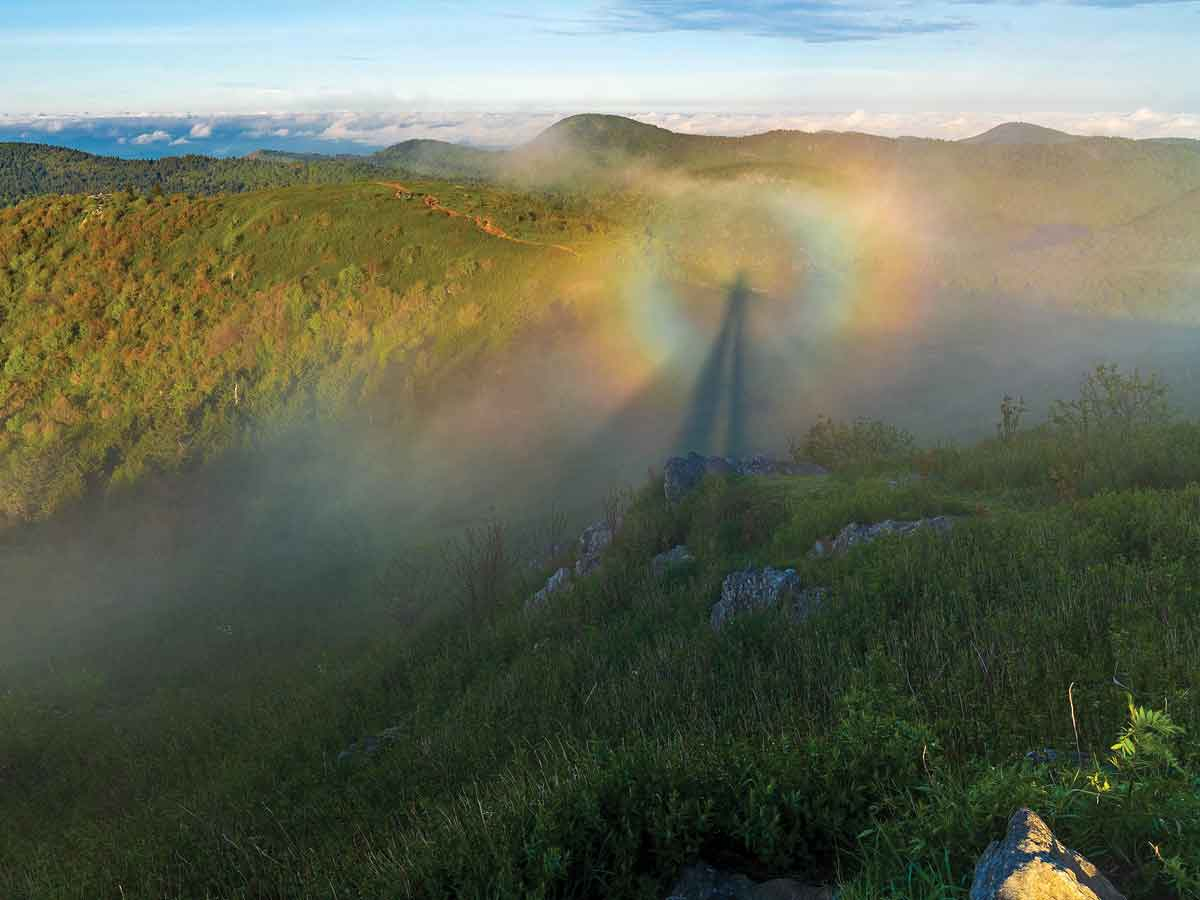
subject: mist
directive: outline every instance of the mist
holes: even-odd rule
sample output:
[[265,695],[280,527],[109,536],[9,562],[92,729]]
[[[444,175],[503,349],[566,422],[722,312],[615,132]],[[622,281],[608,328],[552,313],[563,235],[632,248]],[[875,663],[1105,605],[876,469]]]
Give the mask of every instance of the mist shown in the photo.
[[[923,444],[990,437],[1002,395],[1024,395],[1034,422],[1042,420],[1051,399],[1074,396],[1081,375],[1102,361],[1158,373],[1172,386],[1175,407],[1196,413],[1200,336],[1189,304],[1142,318],[1097,312],[1055,296],[1055,285],[1035,277],[1022,292],[1005,292],[1000,274],[1046,248],[1012,240],[1018,229],[954,236],[952,205],[923,203],[911,186],[895,180],[838,188],[702,179],[654,171],[640,162],[624,169],[623,184],[651,200],[646,229],[599,259],[564,262],[560,294],[513,345],[484,352],[418,403],[385,389],[348,417],[293,431],[198,469],[156,477],[116,497],[88,499],[52,521],[0,534],[0,672],[18,680],[71,660],[164,658],[181,673],[209,668],[216,659],[291,647],[298,632],[314,645],[370,640],[384,629],[397,635],[455,602],[437,580],[444,543],[487,520],[507,522],[523,555],[536,560],[550,520],[566,522],[565,539],[599,516],[604,496],[616,486],[640,484],[673,453],[783,456],[818,415],[879,418],[911,430]],[[944,273],[968,252],[978,270],[971,284],[949,283]]]

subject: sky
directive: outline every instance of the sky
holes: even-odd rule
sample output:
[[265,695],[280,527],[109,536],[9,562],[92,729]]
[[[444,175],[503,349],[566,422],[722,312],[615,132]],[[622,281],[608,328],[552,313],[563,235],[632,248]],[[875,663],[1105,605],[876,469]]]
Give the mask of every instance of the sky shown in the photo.
[[520,144],[563,115],[588,111],[624,114],[681,131],[743,135],[776,127],[850,130],[956,139],[1014,118],[1093,135],[1200,137],[1200,0],[579,0],[572,2],[469,0],[152,0],[0,0],[0,140],[38,140],[133,156],[193,152],[232,155],[262,146],[361,153],[411,137],[435,137],[486,146]]

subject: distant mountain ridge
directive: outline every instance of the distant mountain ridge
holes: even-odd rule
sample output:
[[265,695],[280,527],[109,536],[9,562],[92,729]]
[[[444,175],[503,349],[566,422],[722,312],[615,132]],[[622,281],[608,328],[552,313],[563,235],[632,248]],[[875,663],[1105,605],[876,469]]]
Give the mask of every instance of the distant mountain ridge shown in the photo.
[[[617,115],[581,114],[564,118],[521,146],[508,149],[488,149],[430,139],[408,140],[362,156],[260,150],[236,160],[191,156],[144,160],[115,159],[47,145],[0,143],[0,205],[41,194],[99,192],[126,188],[197,193],[237,192],[305,183],[346,183],[395,174],[457,180],[508,181],[518,186],[571,187],[572,182],[623,179],[638,171],[673,170],[713,178],[780,178],[830,184],[888,171],[902,177],[972,180],[992,169],[991,176],[1043,183],[1057,191],[1059,179],[1043,171],[1049,148],[1078,176],[1131,178],[1140,185],[1155,170],[1177,172],[1190,187],[1200,141],[1178,138],[1139,140],[1079,136],[1029,123],[1009,122],[959,142],[910,137],[890,138],[855,132],[777,130],[737,137],[680,133]],[[1016,163],[1032,169],[1010,171]]]
[[978,145],[1047,145],[1072,143],[1086,138],[1054,129],[1025,122],[1006,122],[980,134],[964,139],[958,143]]

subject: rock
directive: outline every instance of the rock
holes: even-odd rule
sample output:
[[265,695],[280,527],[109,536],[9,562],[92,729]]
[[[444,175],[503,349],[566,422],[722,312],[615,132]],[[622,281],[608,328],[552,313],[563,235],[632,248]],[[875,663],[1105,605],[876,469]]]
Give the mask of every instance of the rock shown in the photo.
[[579,554],[575,566],[575,573],[580,577],[586,577],[599,567],[604,550],[611,544],[614,536],[614,529],[605,521],[599,521],[589,526],[585,529],[580,538]]
[[687,457],[673,457],[668,459],[664,467],[664,493],[668,503],[677,503],[698,486],[706,475],[710,473],[709,466],[710,459],[692,451]]
[[674,569],[694,563],[695,559],[685,545],[678,545],[670,550],[655,556],[651,563],[651,569],[655,578],[660,579]]
[[571,571],[563,566],[550,576],[543,588],[526,600],[524,610],[528,612],[543,608],[551,596],[571,586]]
[[881,537],[894,534],[904,536],[909,535],[921,530],[929,529],[939,534],[948,532],[954,525],[954,520],[946,515],[909,521],[889,520],[869,525],[854,523],[845,526],[831,542],[817,541],[809,554],[812,557],[846,554],[852,547],[870,543]]
[[791,476],[828,474],[827,470],[816,464],[776,460],[760,455],[745,459],[738,459],[714,456],[710,457],[692,451],[685,457],[670,457],[664,467],[664,494],[669,503],[677,503],[697,487],[707,475],[727,476],[732,474],[750,476],[784,475]]
[[792,879],[783,878],[757,883],[742,874],[724,872],[702,862],[684,868],[666,900],[832,900],[834,893],[830,887],[805,885]]
[[1058,841],[1043,820],[1027,808],[1021,808],[1011,817],[1004,841],[991,843],[977,862],[969,900],[1126,900],[1088,860]]
[[800,589],[799,579],[794,569],[779,570],[768,567],[760,570],[748,570],[731,573],[724,579],[720,600],[711,608],[710,623],[714,631],[719,630],[734,616],[744,612],[776,607],[782,601],[792,598]]

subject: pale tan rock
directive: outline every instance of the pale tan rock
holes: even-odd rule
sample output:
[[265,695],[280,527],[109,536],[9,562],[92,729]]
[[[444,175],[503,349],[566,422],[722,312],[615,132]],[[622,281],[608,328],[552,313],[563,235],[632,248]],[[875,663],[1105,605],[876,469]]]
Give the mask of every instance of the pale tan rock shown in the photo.
[[1124,896],[1086,859],[1060,842],[1041,818],[1027,808],[1021,808],[1011,817],[1005,840],[991,843],[977,862],[969,900],[1125,900]]

